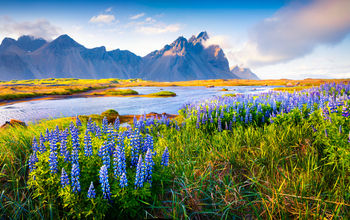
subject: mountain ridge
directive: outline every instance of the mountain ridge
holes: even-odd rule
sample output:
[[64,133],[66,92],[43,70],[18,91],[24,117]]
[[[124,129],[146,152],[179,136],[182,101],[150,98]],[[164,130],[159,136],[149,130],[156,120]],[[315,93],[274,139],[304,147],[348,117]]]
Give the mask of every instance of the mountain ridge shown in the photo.
[[232,79],[241,78],[231,71],[229,67],[228,61],[222,49],[217,45],[204,46],[204,42],[210,38],[206,32],[202,32],[195,36],[193,35],[189,40],[181,36],[171,43],[142,57],[135,54],[130,51],[117,49],[108,51],[104,46],[89,49],[75,41],[69,35],[65,34],[58,37],[52,41],[48,42],[41,38],[36,38],[29,36],[21,36],[17,41],[11,38],[4,38],[0,46],[0,80],[44,78],[140,78],[148,80],[161,81],[178,81],[204,79]]

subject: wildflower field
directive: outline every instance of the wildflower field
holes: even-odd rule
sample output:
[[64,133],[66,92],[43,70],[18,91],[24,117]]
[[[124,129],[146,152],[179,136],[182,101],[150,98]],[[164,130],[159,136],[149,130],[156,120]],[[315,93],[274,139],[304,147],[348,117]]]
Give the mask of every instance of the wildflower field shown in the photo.
[[82,118],[78,116],[73,120],[69,118],[46,121],[27,127],[12,127],[0,131],[0,181],[1,185],[0,200],[0,216],[13,219],[42,218],[62,219],[73,218],[132,218],[136,219],[153,218],[227,219],[238,218],[269,219],[304,218],[350,219],[350,83],[332,83],[293,92],[271,91],[267,93],[217,97],[183,105],[175,119],[151,117],[134,118],[130,126],[121,126],[119,120],[108,121],[106,117],[101,121]]

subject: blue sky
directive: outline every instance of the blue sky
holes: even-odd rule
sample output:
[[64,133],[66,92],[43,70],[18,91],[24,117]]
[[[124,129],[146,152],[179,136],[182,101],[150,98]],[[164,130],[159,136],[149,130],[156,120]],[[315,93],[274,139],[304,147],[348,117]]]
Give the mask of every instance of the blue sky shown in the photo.
[[62,34],[68,34],[78,42],[89,48],[100,46],[105,46],[110,50],[119,48],[130,50],[138,55],[143,56],[170,43],[179,36],[184,36],[188,38],[204,30],[208,32],[211,44],[218,44],[223,48],[231,66],[238,65],[249,67],[261,78],[290,78],[297,79],[309,77],[338,78],[350,77],[350,0],[313,0],[299,1],[283,0],[257,1],[190,1],[150,0],[128,1],[67,1],[43,1],[15,0],[13,1],[0,1],[0,41],[5,37],[16,38],[24,34],[32,35],[50,40]]

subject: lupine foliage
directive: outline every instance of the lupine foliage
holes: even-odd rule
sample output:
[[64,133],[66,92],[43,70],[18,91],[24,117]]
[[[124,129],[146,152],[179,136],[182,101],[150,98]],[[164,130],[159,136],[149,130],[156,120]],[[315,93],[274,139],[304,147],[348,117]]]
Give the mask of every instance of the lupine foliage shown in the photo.
[[[48,130],[46,139],[41,141],[41,146],[46,149],[39,152],[38,143],[34,137],[32,147],[33,152],[28,161],[30,170],[28,184],[34,192],[34,196],[44,200],[54,197],[58,198],[57,203],[62,205],[63,210],[71,210],[71,215],[76,217],[99,216],[105,215],[108,210],[116,207],[120,209],[115,215],[137,216],[142,205],[141,201],[152,201],[152,191],[160,191],[156,187],[160,184],[161,176],[167,169],[161,163],[162,158],[156,154],[153,138],[150,134],[141,131],[155,131],[164,124],[164,120],[170,125],[170,121],[164,119],[159,120],[155,118],[135,120],[133,127],[120,129],[118,118],[112,127],[105,117],[102,122],[102,134],[96,133],[98,125],[93,125],[90,120],[84,125],[77,116],[76,123],[70,122],[69,131],[58,127],[53,130]],[[137,167],[132,163],[135,155],[139,156]],[[154,181],[157,186],[151,186]],[[59,175],[58,170],[63,170]]]

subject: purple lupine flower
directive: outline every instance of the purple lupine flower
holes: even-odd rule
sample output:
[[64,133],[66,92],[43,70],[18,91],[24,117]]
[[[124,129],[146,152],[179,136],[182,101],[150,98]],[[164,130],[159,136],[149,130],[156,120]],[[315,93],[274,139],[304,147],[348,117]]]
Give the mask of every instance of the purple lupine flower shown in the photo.
[[39,151],[42,153],[46,151],[46,148],[44,143],[45,141],[45,137],[41,134],[43,133],[40,133],[39,146]]
[[38,158],[37,157],[36,152],[33,152],[30,156],[28,162],[28,164],[30,172],[31,172],[36,169],[36,162],[38,162]]
[[95,191],[94,186],[92,181],[88,190],[87,196],[89,199],[93,199],[97,196],[96,195]]
[[97,136],[100,140],[102,136],[101,132],[101,129],[98,125],[97,127],[95,127],[96,138]]
[[81,188],[80,187],[80,180],[79,182],[80,176],[80,170],[79,165],[74,163],[72,166],[71,175],[71,179],[72,191],[76,193],[79,192],[80,192]]
[[342,131],[342,127],[343,126],[339,125],[339,132],[341,135]]
[[128,186],[128,182],[125,171],[121,176],[120,179],[120,187],[123,188]]
[[65,157],[64,158],[65,163],[66,162],[70,161],[70,154],[68,150],[67,149],[67,144],[66,140],[62,140],[61,142],[60,151],[61,156]]
[[69,185],[69,180],[68,175],[64,169],[65,168],[62,168],[61,175],[61,184],[62,188],[64,188]]
[[102,121],[102,133],[107,133],[108,121],[106,116],[105,115]]
[[39,151],[38,143],[36,137],[34,137],[32,143],[32,148],[33,152],[35,152]]
[[132,135],[130,143],[131,147],[131,166],[136,166],[137,164],[137,160],[139,156],[140,150],[140,148],[138,130],[135,130]]
[[313,130],[313,132],[317,132],[317,130],[312,124],[311,126]]
[[113,161],[114,175],[117,179],[117,177],[121,177],[122,174],[126,172],[126,161],[124,149],[123,145],[118,145],[116,149],[113,154]]
[[221,119],[219,116],[218,121],[218,131],[221,132],[222,130],[222,126]]
[[119,131],[120,125],[119,115],[115,120],[114,125],[114,129],[118,131]]
[[81,127],[82,125],[82,124],[78,116],[76,116],[76,125],[77,127]]
[[106,199],[110,200],[111,196],[110,187],[108,179],[108,170],[106,165],[103,165],[100,170],[99,172],[100,182],[103,194],[103,199]]
[[140,188],[144,187],[143,186],[143,185],[145,178],[145,168],[144,163],[142,157],[142,155],[140,155],[139,158],[136,169],[135,185],[135,189]]
[[169,152],[167,147],[166,147],[163,153],[161,161],[161,165],[164,166],[168,166],[169,162]]
[[347,104],[343,106],[342,111],[342,116],[345,117],[349,117],[350,116],[349,109],[349,108]]
[[325,137],[328,137],[328,133],[326,128],[325,131]]
[[145,165],[145,181],[148,181],[151,185],[152,181],[152,177],[154,162],[152,156],[153,156],[150,147],[147,151],[146,155],[145,156],[144,167]]
[[105,142],[104,142],[101,147],[99,151],[99,155],[102,159],[103,164],[108,168],[110,167],[110,155],[108,151],[108,147],[109,143]]
[[57,158],[58,159],[56,154],[58,153],[54,152],[51,152],[49,158],[49,165],[51,173],[57,173],[58,171],[58,162]]
[[86,132],[84,139],[85,148],[84,149],[85,156],[88,157],[92,156],[93,153],[92,148],[91,138],[88,132]]
[[153,143],[154,145],[153,141],[153,137],[151,135],[147,134],[145,138],[144,144],[142,150],[144,153],[147,152],[148,147],[149,148],[153,151],[154,147],[153,149]]

